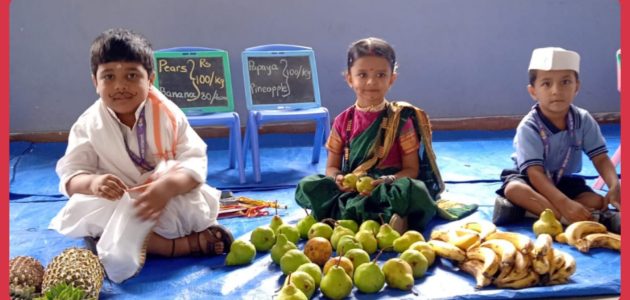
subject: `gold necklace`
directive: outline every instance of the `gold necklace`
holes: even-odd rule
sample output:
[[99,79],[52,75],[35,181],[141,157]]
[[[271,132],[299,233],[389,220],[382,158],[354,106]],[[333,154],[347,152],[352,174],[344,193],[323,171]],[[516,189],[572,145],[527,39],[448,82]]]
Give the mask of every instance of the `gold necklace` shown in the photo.
[[367,106],[363,107],[358,104],[358,100],[355,104],[356,108],[360,111],[369,112],[375,111],[379,111],[383,109],[388,102],[389,101],[385,100],[384,101],[378,104],[371,104]]

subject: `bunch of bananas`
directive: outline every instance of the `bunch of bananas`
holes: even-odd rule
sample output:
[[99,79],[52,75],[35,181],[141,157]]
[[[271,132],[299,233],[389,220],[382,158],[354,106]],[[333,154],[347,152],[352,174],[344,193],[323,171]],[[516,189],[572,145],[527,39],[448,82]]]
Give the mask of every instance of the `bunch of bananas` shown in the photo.
[[433,230],[429,243],[438,256],[457,262],[461,270],[474,276],[476,283],[476,288],[482,288],[491,284],[501,288],[519,289],[539,284],[550,285],[566,283],[576,269],[575,259],[569,254],[553,248],[553,238],[547,234],[542,234],[534,241],[523,234],[497,231],[495,225],[487,221],[468,222],[459,227],[443,230]]
[[563,242],[575,247],[580,251],[586,253],[592,248],[607,248],[619,251],[621,243],[620,239],[620,235],[610,232],[608,232],[606,227],[598,222],[588,221],[579,221],[568,226],[563,234],[559,234],[556,238],[556,241]]

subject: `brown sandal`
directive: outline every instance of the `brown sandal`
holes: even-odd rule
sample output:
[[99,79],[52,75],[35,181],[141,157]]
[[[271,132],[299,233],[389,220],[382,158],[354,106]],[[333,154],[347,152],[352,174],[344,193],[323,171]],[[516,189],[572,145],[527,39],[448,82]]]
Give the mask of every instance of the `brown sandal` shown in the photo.
[[[188,240],[190,247],[191,255],[203,255],[214,256],[229,252],[231,245],[234,240],[233,236],[229,230],[225,227],[217,224],[209,227],[203,231],[191,234],[188,236]],[[216,252],[216,247],[217,243],[223,243],[223,252]],[[201,237],[205,238],[206,244],[205,252],[202,243]]]

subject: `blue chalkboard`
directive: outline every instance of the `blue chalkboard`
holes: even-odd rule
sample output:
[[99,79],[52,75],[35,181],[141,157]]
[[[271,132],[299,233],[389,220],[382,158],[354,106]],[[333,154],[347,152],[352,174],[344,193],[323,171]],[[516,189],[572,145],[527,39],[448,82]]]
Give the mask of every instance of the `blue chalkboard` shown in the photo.
[[314,52],[311,48],[291,45],[265,45],[246,49],[242,54],[242,61],[245,91],[248,110],[277,109],[301,109],[317,107],[321,105]]

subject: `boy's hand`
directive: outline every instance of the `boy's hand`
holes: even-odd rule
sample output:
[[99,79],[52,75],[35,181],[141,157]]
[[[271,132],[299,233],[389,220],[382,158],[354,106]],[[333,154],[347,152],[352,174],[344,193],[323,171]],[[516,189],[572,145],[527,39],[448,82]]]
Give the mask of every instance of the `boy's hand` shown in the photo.
[[142,186],[135,187],[129,190],[129,192],[137,192],[138,194],[135,198],[134,206],[135,206],[137,210],[136,215],[143,220],[157,220],[160,216],[164,208],[167,204],[171,197],[169,190],[162,182],[158,180]]
[[569,223],[573,223],[579,221],[592,220],[592,214],[588,209],[578,202],[572,200],[568,198],[566,198],[565,204],[560,207],[562,215]]
[[601,210],[604,210],[608,208],[608,204],[610,203],[611,204],[620,211],[620,190],[619,185],[617,185],[611,188],[610,188],[606,195],[605,195],[603,203],[604,208]]
[[110,200],[117,200],[121,198],[127,188],[123,181],[114,175],[110,174],[103,174],[95,177],[91,182],[89,188],[92,194],[96,196]]

